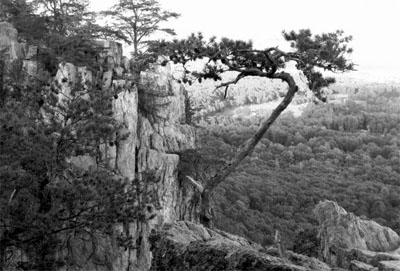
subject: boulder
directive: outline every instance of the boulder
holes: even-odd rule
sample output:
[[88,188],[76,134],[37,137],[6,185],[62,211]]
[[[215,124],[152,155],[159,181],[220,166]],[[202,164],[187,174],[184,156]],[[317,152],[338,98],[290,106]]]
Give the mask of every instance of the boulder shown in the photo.
[[353,271],[378,271],[378,268],[375,267],[365,263],[359,261],[353,260],[355,261],[351,261],[350,270]]
[[351,213],[349,213],[335,202],[326,200],[319,203],[313,211],[320,225],[318,235],[320,242],[320,255],[322,260],[334,267],[337,267],[354,270],[369,270],[367,269],[361,269],[359,261],[375,268],[380,267],[382,262],[388,262],[392,263],[398,261],[400,254],[394,250],[400,248],[400,237],[392,229],[380,225],[373,221],[360,218]]

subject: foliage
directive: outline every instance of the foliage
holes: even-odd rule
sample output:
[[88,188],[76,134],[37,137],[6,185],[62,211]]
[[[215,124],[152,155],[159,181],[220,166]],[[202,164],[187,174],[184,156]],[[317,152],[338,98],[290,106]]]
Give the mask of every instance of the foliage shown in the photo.
[[119,36],[118,31],[115,31],[108,27],[103,27],[95,23],[97,14],[88,10],[88,2],[84,0],[37,0],[28,2],[25,0],[6,0],[0,4],[4,9],[3,14],[0,15],[2,19],[12,24],[17,30],[19,34],[19,39],[31,45],[35,45],[38,49],[37,57],[39,61],[50,74],[54,76],[57,70],[57,65],[61,62],[69,62],[77,65],[96,66],[95,57],[98,52],[103,49],[94,40],[106,37],[111,38],[115,38]]
[[[272,101],[276,101],[285,94],[287,88],[285,84],[276,80],[254,77],[251,77],[243,79],[236,84],[229,87],[229,92],[226,94],[222,91],[215,90],[219,83],[212,80],[205,80],[201,83],[195,82],[190,86],[186,86],[188,92],[193,104],[193,108],[195,108],[195,118],[199,125],[200,124],[205,121],[212,120],[218,122],[219,116],[233,113],[249,105],[256,105],[265,104]],[[293,104],[303,103],[307,98],[301,93],[304,89],[300,87],[299,93],[293,98]],[[235,78],[234,74],[228,74],[222,79],[228,81]]]
[[[131,221],[138,218],[140,206],[135,203],[138,196],[138,183],[122,178],[108,167],[108,161],[103,159],[99,151],[99,147],[113,141],[119,126],[111,115],[110,106],[111,95],[96,88],[94,82],[83,85],[80,79],[73,85],[69,96],[61,95],[56,85],[48,85],[49,80],[46,76],[28,79],[18,60],[4,70],[2,105],[0,109],[0,117],[2,125],[0,129],[0,180],[1,266],[3,266],[5,258],[11,248],[26,251],[31,261],[31,268],[44,270],[54,265],[54,249],[60,245],[60,235],[79,234],[111,233],[113,223]],[[87,169],[81,167],[82,160],[93,165]],[[97,158],[96,162],[89,157]]]
[[352,40],[352,36],[344,36],[344,32],[340,30],[332,33],[326,33],[313,37],[311,31],[308,29],[298,31],[298,33],[292,31],[288,33],[284,31],[283,34],[284,38],[291,43],[291,47],[299,53],[296,67],[302,71],[307,78],[309,87],[318,97],[323,99],[319,91],[324,87],[326,87],[335,82],[335,79],[331,77],[325,78],[321,72],[315,70],[315,67],[321,68],[325,71],[334,71],[353,70],[354,64],[348,61],[346,55],[351,54],[353,50],[348,47],[348,43]]
[[[186,39],[166,42],[153,43],[152,50],[159,51],[169,56],[171,61],[183,64],[185,71],[185,76],[182,81],[191,84],[194,76],[200,83],[205,79],[222,80],[222,74],[229,71],[238,73],[236,79],[222,84],[218,87],[227,87],[248,76],[264,77],[273,79],[277,72],[284,70],[285,64],[290,61],[295,61],[298,69],[303,71],[309,81],[309,87],[317,94],[322,88],[334,82],[333,78],[323,78],[323,74],[315,69],[319,68],[334,72],[352,70],[354,65],[346,58],[352,51],[347,44],[352,40],[351,36],[343,36],[343,31],[313,36],[310,30],[306,29],[297,33],[293,31],[289,33],[283,32],[285,39],[290,42],[294,52],[284,52],[275,46],[261,50],[254,49],[251,42],[223,38],[219,41],[214,37],[207,41],[201,33],[193,34]],[[206,64],[201,72],[186,70],[188,62],[199,60],[206,58]]]
[[295,237],[293,241],[293,250],[297,253],[306,255],[317,258],[319,257],[320,244],[318,238],[318,234],[317,227],[313,226],[308,226],[297,231]]
[[112,24],[113,28],[118,30],[122,34],[120,38],[129,44],[133,44],[134,50],[132,55],[137,56],[141,53],[143,53],[143,49],[146,45],[150,36],[157,32],[163,32],[168,34],[175,35],[174,30],[169,28],[161,28],[160,24],[167,21],[172,18],[177,18],[181,15],[177,13],[163,10],[158,2],[154,0],[119,0],[119,3],[113,6],[110,10],[102,12],[104,16],[112,17]]
[[80,27],[83,21],[89,20],[91,15],[88,11],[88,0],[36,0],[34,2],[38,9],[41,10],[41,14],[46,20],[51,32],[64,36],[75,32],[76,28]]
[[48,28],[50,35],[55,35],[59,37],[72,37],[77,36],[86,37],[90,36],[92,40],[96,38],[107,38],[111,39],[121,37],[118,31],[106,26],[100,26],[96,21],[98,14],[89,10],[88,8],[89,4],[89,0],[34,0],[35,8],[33,12],[45,20],[47,28]]
[[[399,136],[400,122],[399,115],[400,91],[394,85],[367,85],[347,86],[333,86],[337,91],[352,92],[344,103],[328,96],[329,103],[324,105],[308,105],[301,116],[296,118],[289,113],[283,115],[261,140],[250,157],[246,158],[233,174],[217,188],[216,197],[216,226],[223,230],[242,235],[265,245],[270,245],[275,230],[279,230],[287,247],[304,254],[315,255],[315,232],[316,222],[311,211],[320,200],[328,199],[336,201],[347,210],[361,216],[374,220],[399,232],[400,228],[398,212],[400,205],[397,199],[400,194],[399,182],[400,178]],[[202,149],[198,152],[210,154],[210,159],[219,159],[229,157],[238,150],[240,144],[256,130],[259,120],[256,116],[252,118],[247,115],[241,119],[220,116],[218,125],[210,123],[202,132],[201,141]],[[216,171],[220,166],[215,166]]]
[[37,40],[43,40],[43,37],[47,35],[47,28],[45,18],[42,17],[34,13],[35,7],[32,3],[28,3],[24,0],[5,0],[0,2],[0,21],[4,21],[9,22],[15,27],[19,34],[19,38],[23,39],[30,43]]

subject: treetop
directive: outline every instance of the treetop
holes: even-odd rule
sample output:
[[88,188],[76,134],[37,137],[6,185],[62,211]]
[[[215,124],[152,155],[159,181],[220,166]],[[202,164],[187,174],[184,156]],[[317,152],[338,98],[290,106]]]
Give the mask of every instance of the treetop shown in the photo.
[[[286,52],[277,47],[271,47],[260,50],[254,48],[252,42],[225,38],[218,40],[215,36],[207,40],[201,33],[191,34],[188,38],[179,40],[154,42],[151,46],[152,50],[168,56],[170,60],[176,64],[181,63],[185,69],[184,83],[191,83],[191,80],[196,79],[200,82],[204,79],[222,80],[221,75],[229,70],[239,73],[234,80],[222,83],[216,88],[227,87],[231,84],[235,84],[244,77],[251,76],[265,77],[272,79],[282,79],[282,75],[285,71],[286,63],[294,60],[297,69],[301,70],[308,79],[310,89],[318,95],[321,89],[334,82],[334,78],[325,77],[320,70],[335,72],[343,72],[355,69],[354,65],[348,58],[352,51],[347,44],[352,40],[352,36],[344,36],[344,32],[339,30],[335,32],[318,35],[313,35],[309,29],[304,29],[297,32],[282,32],[285,40],[290,41],[292,50]],[[204,58],[208,60],[201,72],[191,71],[186,68],[186,63]],[[166,64],[165,60],[162,64]]]

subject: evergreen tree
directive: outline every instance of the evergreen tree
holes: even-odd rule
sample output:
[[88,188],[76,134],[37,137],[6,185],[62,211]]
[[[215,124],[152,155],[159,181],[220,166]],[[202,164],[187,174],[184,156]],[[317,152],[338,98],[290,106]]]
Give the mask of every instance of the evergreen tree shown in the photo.
[[177,13],[163,10],[158,2],[154,0],[120,0],[119,3],[114,6],[108,11],[104,11],[103,14],[112,18],[114,22],[112,23],[114,29],[118,29],[123,35],[123,40],[129,44],[133,45],[134,50],[132,55],[137,56],[141,52],[146,45],[150,36],[157,32],[163,32],[168,34],[175,35],[174,30],[169,28],[161,28],[161,23],[167,21],[172,18],[177,18],[181,15]]
[[[253,48],[252,43],[243,41],[224,38],[219,41],[214,37],[207,41],[200,32],[198,35],[193,34],[186,39],[169,42],[163,41],[151,44],[151,50],[169,56],[171,61],[182,64],[185,70],[182,82],[191,84],[193,80],[197,80],[201,83],[204,79],[222,80],[222,74],[229,72],[236,72],[237,76],[233,80],[224,82],[218,85],[216,89],[223,88],[225,98],[230,86],[237,83],[244,78],[251,76],[261,77],[284,82],[289,86],[283,99],[269,116],[265,116],[256,132],[242,144],[236,154],[230,158],[226,165],[213,176],[206,181],[201,191],[201,210],[200,219],[206,226],[212,226],[213,218],[211,200],[216,187],[226,179],[238,166],[242,161],[252,153],[255,147],[275,121],[291,102],[299,88],[291,74],[285,70],[285,64],[290,61],[295,61],[297,69],[304,73],[308,80],[309,86],[318,98],[323,99],[322,88],[334,82],[333,78],[326,78],[320,71],[321,69],[333,72],[341,72],[353,69],[353,64],[346,57],[353,51],[346,45],[351,41],[351,37],[344,36],[343,31],[313,36],[309,30],[301,30],[297,33],[293,31],[289,33],[283,32],[285,39],[291,42],[293,50],[289,52],[282,51],[277,47],[272,47],[261,50]],[[201,72],[188,70],[186,63],[204,58],[208,59]],[[161,65],[165,65],[168,61],[164,61]]]
[[88,11],[88,6],[89,4],[87,0],[35,0],[35,4],[41,12],[41,16],[45,17],[50,29],[51,29],[52,33],[57,33],[60,35],[65,36],[69,34],[75,33],[78,28],[81,27],[83,21],[90,20],[92,13]]

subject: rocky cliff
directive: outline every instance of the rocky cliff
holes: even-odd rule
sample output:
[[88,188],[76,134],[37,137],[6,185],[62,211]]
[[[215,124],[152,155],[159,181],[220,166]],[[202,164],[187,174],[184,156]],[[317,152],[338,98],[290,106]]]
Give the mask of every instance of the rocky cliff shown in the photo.
[[4,22],[0,22],[0,49],[4,50],[5,60],[7,62],[18,59],[22,60],[23,64],[23,67],[27,73],[31,75],[37,73],[37,64],[34,58],[37,52],[37,46],[30,46],[27,44],[18,42],[18,32],[13,26],[8,23]]
[[[134,248],[126,250],[117,248],[110,238],[99,237],[97,246],[77,240],[73,242],[69,252],[69,266],[62,267],[61,270],[148,270],[152,261],[148,236],[151,230],[160,228],[166,223],[170,223],[182,217],[190,217],[191,210],[182,207],[187,203],[187,199],[177,178],[180,153],[186,150],[195,148],[195,129],[186,123],[185,104],[187,97],[186,91],[182,85],[173,80],[170,66],[162,67],[156,64],[140,75],[140,82],[134,79],[131,60],[123,56],[121,44],[105,41],[98,44],[106,49],[101,58],[103,69],[96,73],[84,67],[77,67],[69,63],[61,63],[56,75],[49,83],[57,86],[59,90],[59,102],[71,92],[71,87],[78,80],[82,80],[84,84],[92,84],[96,78],[100,77],[102,83],[99,87],[104,91],[114,93],[113,108],[114,117],[123,127],[116,136],[115,143],[100,146],[103,160],[107,160],[111,168],[120,175],[130,180],[140,180],[140,185],[157,196],[154,201],[146,207],[146,220],[126,225],[115,226],[133,239]],[[0,49],[5,49],[8,61],[21,59],[28,74],[35,74],[37,67],[34,57],[36,47],[30,47],[17,41],[17,31],[7,23],[0,23]],[[88,168],[96,164],[96,159],[87,155],[70,158],[77,166]],[[150,171],[154,173],[156,182],[146,183],[145,173]],[[61,258],[67,254],[62,250],[56,253]]]
[[277,251],[267,251],[257,244],[240,237],[217,230],[211,230],[200,225],[185,221],[179,221],[174,223],[165,225],[162,230],[152,235],[150,239],[152,244],[154,256],[151,270],[179,270],[183,271],[188,270],[265,270],[288,271],[331,271],[329,266],[315,259],[287,251],[285,256],[282,258],[276,255]]
[[[141,74],[139,83],[135,84],[128,60],[123,57],[119,43],[107,42],[101,45],[109,49],[105,58],[110,64],[102,74],[103,90],[115,93],[113,104],[113,112],[116,119],[122,124],[123,128],[116,140],[117,144],[102,146],[104,157],[112,168],[121,175],[131,180],[139,179],[146,190],[154,192],[157,196],[156,201],[148,205],[146,209],[148,219],[120,227],[123,232],[132,237],[132,241],[137,247],[117,254],[106,266],[93,265],[90,261],[77,269],[84,270],[111,270],[129,270],[148,270],[152,261],[148,236],[151,230],[160,228],[163,224],[172,222],[182,217],[182,203],[186,200],[182,197],[181,188],[177,176],[177,169],[179,162],[179,153],[189,149],[195,148],[195,132],[194,128],[185,123],[185,105],[186,93],[184,87],[172,79],[170,68],[156,65]],[[76,78],[75,73],[83,73],[85,78],[91,78],[89,72],[82,68],[77,68],[70,64],[62,64],[55,79],[61,87],[64,95],[68,95],[68,87]],[[148,185],[142,175],[149,171],[155,172],[156,182]],[[84,160],[90,161],[89,157],[81,157],[77,164]],[[106,254],[110,252],[104,249],[100,253]],[[89,164],[94,162],[85,162]]]
[[320,225],[319,228],[320,250],[322,260],[334,267],[338,267],[353,270],[400,270],[400,237],[391,229],[380,225],[374,221],[361,219],[353,214],[348,212],[334,202],[326,200],[318,204],[314,210],[315,215]]

